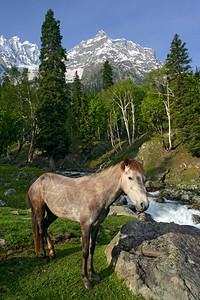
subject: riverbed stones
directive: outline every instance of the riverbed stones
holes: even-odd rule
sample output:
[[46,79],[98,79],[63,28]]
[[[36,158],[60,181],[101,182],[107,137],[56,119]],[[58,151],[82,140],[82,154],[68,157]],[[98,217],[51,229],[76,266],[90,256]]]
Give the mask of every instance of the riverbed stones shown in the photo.
[[158,203],[165,203],[165,200],[162,196],[161,198],[157,198],[155,201]]
[[143,222],[139,221],[128,221],[121,229],[107,247],[105,251],[108,263],[113,265],[114,269],[120,279],[124,279],[127,286],[135,293],[139,293],[146,299],[152,298],[162,300],[176,299],[177,300],[194,300],[200,299],[200,255],[200,230],[191,226],[182,226],[172,223]]
[[26,179],[31,179],[36,175],[34,173],[24,172],[19,172],[17,178],[17,180]]
[[119,215],[130,216],[137,217],[137,214],[133,212],[130,208],[122,206],[110,206],[110,210],[108,215],[111,216],[115,215]]
[[193,214],[192,217],[195,224],[199,224],[200,222],[200,216],[195,214]]
[[193,202],[200,203],[200,196],[198,195],[193,195],[192,200]]
[[0,199],[0,207],[9,207],[9,205],[7,203]]
[[15,194],[16,192],[15,188],[11,188],[7,190],[4,192],[5,197],[6,196],[8,196],[12,194]]
[[0,247],[4,246],[5,244],[6,246],[6,241],[4,239],[0,239]]
[[112,204],[118,206],[123,205],[127,205],[127,200],[124,195],[122,195]]
[[151,181],[149,180],[145,182],[145,186],[148,192],[149,191],[156,191],[161,189],[165,187],[165,185],[166,184],[155,181]]

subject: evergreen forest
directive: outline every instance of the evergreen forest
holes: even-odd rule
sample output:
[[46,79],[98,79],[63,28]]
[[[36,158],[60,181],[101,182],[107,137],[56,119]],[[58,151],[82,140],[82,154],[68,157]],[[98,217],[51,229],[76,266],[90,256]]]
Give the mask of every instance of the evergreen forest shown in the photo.
[[0,156],[9,156],[9,152],[13,144],[17,145],[16,155],[9,162],[13,162],[24,146],[28,147],[27,163],[32,163],[36,151],[48,158],[50,170],[54,172],[57,159],[64,159],[67,154],[78,149],[88,160],[94,144],[100,141],[110,142],[114,150],[120,151],[123,147],[123,142],[126,141],[131,147],[138,137],[149,132],[159,134],[163,139],[163,146],[171,152],[175,146],[173,142],[175,135],[177,140],[186,146],[187,150],[195,156],[200,156],[200,70],[197,66],[195,72],[191,67],[191,59],[185,42],[183,42],[178,34],[174,35],[164,64],[162,68],[150,72],[143,85],[138,85],[130,79],[114,83],[113,78],[112,65],[107,60],[102,67],[102,89],[98,93],[94,90],[88,91],[81,82],[77,72],[71,85],[67,84],[65,80],[67,54],[62,45],[62,37],[60,33],[60,22],[54,18],[53,10],[48,10],[41,31],[41,40],[40,65],[38,74],[34,79],[29,80],[27,68],[20,72],[15,66],[8,70],[0,87]]

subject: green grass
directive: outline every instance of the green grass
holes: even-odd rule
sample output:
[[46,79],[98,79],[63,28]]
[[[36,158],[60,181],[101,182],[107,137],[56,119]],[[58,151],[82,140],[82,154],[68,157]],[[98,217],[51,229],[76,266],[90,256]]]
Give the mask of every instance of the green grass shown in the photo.
[[[19,168],[14,166],[1,164],[0,167],[0,199],[7,203],[10,207],[19,208],[25,209],[26,205],[25,198],[27,192],[30,185],[31,180],[38,177],[45,172],[44,170],[40,169],[24,167],[25,168]],[[4,194],[6,190],[10,189],[13,188],[16,190],[16,193],[6,196]],[[27,176],[25,176],[19,177],[19,174],[23,172],[27,174]]]
[[97,244],[94,257],[94,265],[101,278],[100,283],[93,282],[93,291],[87,291],[82,284],[81,270],[82,260],[82,245],[79,238],[81,235],[81,229],[79,224],[58,219],[50,226],[49,231],[54,237],[65,231],[73,232],[77,238],[69,241],[55,244],[56,258],[52,260],[46,265],[42,263],[41,256],[35,257],[33,249],[33,241],[30,217],[30,213],[26,210],[18,209],[19,216],[11,214],[12,208],[0,208],[0,238],[6,239],[6,245],[0,249],[0,267],[1,271],[0,282],[0,299],[72,299],[144,299],[139,296],[135,296],[129,291],[124,282],[117,279],[117,276],[112,267],[107,264],[106,257],[104,253],[106,246],[118,231],[122,225],[133,218],[122,216],[113,216],[107,217],[101,227],[97,240]]

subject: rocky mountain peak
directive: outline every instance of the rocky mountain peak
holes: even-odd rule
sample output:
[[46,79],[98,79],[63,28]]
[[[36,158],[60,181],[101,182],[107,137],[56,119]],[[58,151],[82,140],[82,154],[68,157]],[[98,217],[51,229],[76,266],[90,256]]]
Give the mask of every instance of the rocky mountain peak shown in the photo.
[[38,68],[39,64],[39,50],[37,45],[35,44],[30,43],[26,41],[22,43],[21,44],[20,39],[17,35],[8,40],[2,35],[1,37],[0,35],[0,82],[4,73],[7,68],[11,68],[13,65],[17,66],[20,70],[24,68],[28,68],[30,72],[30,79],[34,75]]
[[[133,79],[135,82],[139,82],[146,76],[148,72],[162,65],[156,58],[154,49],[143,47],[131,41],[126,40],[125,38],[117,39],[111,39],[102,29],[92,38],[81,42],[67,53],[68,60],[66,64],[67,69],[66,76],[66,82],[72,82],[76,71],[77,71],[84,85],[91,84],[94,86],[98,86],[101,79],[103,64],[106,60],[109,60],[113,68],[115,81],[122,80],[129,78]],[[39,65],[39,51],[38,46],[27,41],[21,43],[19,36],[13,36],[10,40],[6,40],[3,36],[0,36],[0,80],[6,69],[15,65],[20,69],[27,67],[33,76],[37,70]]]
[[111,63],[114,73],[114,81],[129,79],[130,78],[136,82],[141,82],[151,70],[155,69],[161,66],[161,63],[156,59],[154,49],[143,47],[135,43],[124,38],[118,39],[112,39],[101,29],[94,37],[86,41],[83,41],[68,52],[67,71],[66,76],[67,82],[72,82],[76,71],[84,84],[92,83],[96,87],[101,78],[103,64],[107,59]]

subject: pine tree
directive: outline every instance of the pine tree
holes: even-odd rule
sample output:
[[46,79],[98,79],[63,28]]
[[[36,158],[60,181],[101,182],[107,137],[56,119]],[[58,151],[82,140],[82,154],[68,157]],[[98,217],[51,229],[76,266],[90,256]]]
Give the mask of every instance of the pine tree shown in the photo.
[[103,89],[105,90],[111,86],[113,85],[113,71],[111,66],[108,60],[107,59],[103,66],[103,73],[102,77],[103,81]]
[[169,82],[169,85],[172,90],[173,91],[176,98],[178,100],[184,92],[184,80],[185,78],[191,70],[191,66],[189,65],[191,61],[189,57],[188,50],[186,47],[186,42],[182,43],[181,39],[180,39],[178,34],[175,34],[170,47],[170,52],[167,56],[166,63],[165,62],[167,78]]
[[67,92],[65,78],[66,66],[65,68],[66,54],[66,50],[61,46],[62,37],[60,34],[60,21],[54,19],[54,14],[52,10],[48,10],[44,22],[42,26],[41,47],[40,59],[41,63],[39,67],[40,79],[39,99],[41,103],[37,113],[39,132],[37,139],[37,145],[41,150],[45,151],[50,161],[50,168],[51,170],[55,169],[54,162],[57,156],[66,154],[68,141],[66,130],[67,96]]
[[182,43],[181,39],[180,39],[178,34],[175,34],[170,47],[170,52],[167,56],[166,63],[167,73],[169,76],[170,81],[172,81],[177,78],[183,74],[188,72],[191,68],[189,64],[191,61],[191,59],[189,59],[188,50],[185,46],[186,46],[186,42]]
[[192,74],[190,65],[191,59],[189,58],[188,51],[186,47],[186,43],[182,43],[182,42],[178,35],[176,34],[171,44],[170,50],[170,54],[167,55],[166,64],[169,87],[173,94],[174,98],[173,111],[173,120],[174,124],[178,130],[179,137],[181,141],[185,143],[190,151],[195,155],[200,156],[200,115],[199,102],[200,96],[198,82],[193,74]]
[[177,107],[176,116],[176,124],[179,129],[179,137],[182,142],[185,143],[188,149],[193,155],[200,156],[200,104],[199,106],[200,100],[200,94],[197,83],[195,79],[193,73],[185,79],[185,90],[184,95],[181,99],[180,103],[175,107]]
[[79,128],[80,140],[82,148],[82,150],[85,154],[89,154],[91,152],[92,140],[92,134],[90,129],[89,116],[89,99],[86,92],[84,91],[82,95],[81,102],[79,120]]

